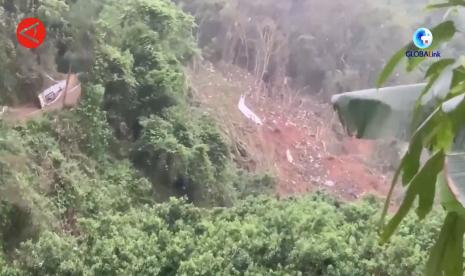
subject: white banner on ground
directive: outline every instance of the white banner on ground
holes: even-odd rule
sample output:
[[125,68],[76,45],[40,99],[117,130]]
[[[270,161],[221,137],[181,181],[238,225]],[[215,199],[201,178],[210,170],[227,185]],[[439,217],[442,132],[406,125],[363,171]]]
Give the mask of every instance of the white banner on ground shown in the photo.
[[244,114],[244,116],[251,120],[258,125],[262,125],[263,123],[261,119],[250,109],[246,106],[245,101],[245,96],[243,95],[241,95],[238,105],[239,110]]
[[53,104],[54,102],[58,100],[61,94],[64,90],[66,86],[66,80],[63,80],[59,82],[46,89],[41,93],[38,95],[40,101],[41,107],[42,108],[49,105]]

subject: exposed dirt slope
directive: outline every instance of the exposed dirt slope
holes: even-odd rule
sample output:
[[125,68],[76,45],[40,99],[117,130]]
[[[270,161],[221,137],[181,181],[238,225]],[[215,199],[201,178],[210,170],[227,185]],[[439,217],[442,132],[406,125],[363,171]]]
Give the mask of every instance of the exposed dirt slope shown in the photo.
[[[373,141],[358,140],[345,136],[340,129],[331,107],[312,98],[289,97],[293,94],[288,92],[271,99],[261,95],[254,79],[244,71],[234,67],[215,68],[210,66],[188,73],[194,100],[216,119],[235,147],[235,158],[237,163],[251,171],[270,172],[278,178],[277,195],[288,196],[318,190],[328,190],[345,199],[355,199],[366,193],[385,195],[388,189],[385,176],[371,162],[376,151]],[[236,107],[241,94],[247,94],[246,103],[264,122],[264,126],[258,126],[246,119]]]

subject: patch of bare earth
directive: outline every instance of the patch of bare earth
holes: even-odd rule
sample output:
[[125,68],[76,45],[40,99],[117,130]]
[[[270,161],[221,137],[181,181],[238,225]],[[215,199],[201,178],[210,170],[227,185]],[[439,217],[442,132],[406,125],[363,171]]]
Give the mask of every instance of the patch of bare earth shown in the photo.
[[[234,159],[240,166],[251,171],[273,173],[279,181],[275,193],[284,197],[319,190],[326,190],[344,199],[355,199],[367,193],[385,196],[389,188],[384,175],[372,161],[377,146],[371,141],[353,139],[343,134],[330,105],[309,97],[290,96],[294,93],[286,93],[270,98],[261,93],[254,78],[246,72],[235,67],[224,66],[219,69],[209,65],[188,73],[194,101],[215,118],[234,147]],[[244,117],[237,107],[240,94],[247,94],[246,103],[265,123],[261,126],[256,125]]]

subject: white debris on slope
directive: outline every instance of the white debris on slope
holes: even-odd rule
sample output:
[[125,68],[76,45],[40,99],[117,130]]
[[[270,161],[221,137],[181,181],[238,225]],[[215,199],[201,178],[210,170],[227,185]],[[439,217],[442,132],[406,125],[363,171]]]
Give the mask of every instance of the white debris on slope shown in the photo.
[[0,116],[1,116],[7,112],[8,112],[8,108],[10,107],[7,106],[3,106],[1,107]]
[[330,180],[326,180],[324,184],[326,186],[330,187],[334,187],[335,186],[335,182]]
[[292,157],[291,153],[289,149],[287,149],[286,154],[287,159],[289,163],[293,164],[294,162],[293,155]]
[[238,105],[239,110],[244,114],[244,116],[251,120],[258,125],[263,125],[263,123],[261,119],[250,109],[245,105],[245,96],[243,95],[241,95]]

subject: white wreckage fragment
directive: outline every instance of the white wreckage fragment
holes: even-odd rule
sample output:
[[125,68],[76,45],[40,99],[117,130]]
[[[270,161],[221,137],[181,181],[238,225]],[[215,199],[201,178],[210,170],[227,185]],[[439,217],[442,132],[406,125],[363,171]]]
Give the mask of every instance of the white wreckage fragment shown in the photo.
[[258,125],[263,125],[263,123],[261,119],[250,109],[245,105],[245,96],[243,95],[241,95],[238,105],[239,110],[244,114],[244,116],[251,120]]
[[8,108],[10,107],[6,106],[1,106],[0,114],[0,118],[6,113],[8,112]]
[[287,149],[286,152],[286,156],[289,163],[294,164],[294,160],[292,155],[289,149]]

